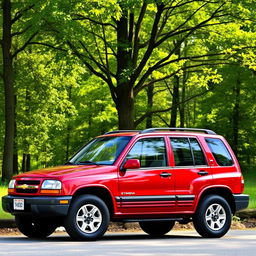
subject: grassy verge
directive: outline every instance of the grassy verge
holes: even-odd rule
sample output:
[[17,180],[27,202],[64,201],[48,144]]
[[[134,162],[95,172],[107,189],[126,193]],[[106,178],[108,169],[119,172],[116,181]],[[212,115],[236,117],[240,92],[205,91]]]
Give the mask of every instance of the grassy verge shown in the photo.
[[256,209],[256,168],[252,168],[252,169],[245,170],[247,171],[243,173],[245,181],[245,189],[244,193],[250,195],[249,207],[247,208],[252,209]]
[[2,196],[6,195],[7,193],[7,186],[0,186],[0,219],[9,219],[14,217],[12,215],[7,213],[3,211],[2,206]]

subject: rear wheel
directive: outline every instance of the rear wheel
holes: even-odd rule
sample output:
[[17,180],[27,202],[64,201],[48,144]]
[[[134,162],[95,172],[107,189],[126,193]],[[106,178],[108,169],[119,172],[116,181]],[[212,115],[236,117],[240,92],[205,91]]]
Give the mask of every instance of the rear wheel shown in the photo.
[[21,233],[30,238],[43,238],[47,237],[53,233],[57,227],[58,225],[55,224],[51,221],[46,219],[34,218],[26,216],[15,216],[15,220],[18,228]]
[[77,240],[95,240],[103,236],[106,231],[108,227],[110,217],[108,208],[104,202],[99,198],[93,195],[83,195],[76,198],[72,204],[67,217],[66,217],[64,226],[69,235],[73,238]]
[[232,215],[230,207],[226,200],[224,198],[217,195],[210,195],[205,197],[199,205],[195,215],[193,219],[194,226],[197,231],[202,237],[213,238],[218,238],[224,236],[228,231],[231,225]]
[[175,221],[149,221],[147,222],[140,222],[139,224],[141,228],[143,231],[151,236],[158,237],[160,237],[164,235],[170,231],[173,227],[175,223]]

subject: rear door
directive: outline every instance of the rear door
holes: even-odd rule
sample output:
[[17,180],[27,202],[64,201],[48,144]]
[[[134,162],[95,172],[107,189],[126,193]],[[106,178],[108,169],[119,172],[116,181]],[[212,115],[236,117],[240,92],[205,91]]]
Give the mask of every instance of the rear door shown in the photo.
[[174,187],[173,179],[171,173],[171,169],[168,165],[169,161],[168,160],[166,146],[166,139],[163,137],[149,137],[145,138],[142,138],[135,142],[128,154],[127,154],[126,159],[139,159],[142,168],[136,169],[130,169],[124,171],[120,171],[119,182],[119,201],[120,211],[124,214],[144,215],[151,214],[160,214],[169,213],[173,208],[175,204]]
[[177,200],[177,204],[176,211],[183,212],[188,211],[193,211],[196,198],[202,189],[212,184],[212,180],[211,169],[206,159],[204,151],[201,146],[199,140],[195,137],[169,137],[173,153],[174,161],[173,165],[172,176],[175,181],[175,192]]

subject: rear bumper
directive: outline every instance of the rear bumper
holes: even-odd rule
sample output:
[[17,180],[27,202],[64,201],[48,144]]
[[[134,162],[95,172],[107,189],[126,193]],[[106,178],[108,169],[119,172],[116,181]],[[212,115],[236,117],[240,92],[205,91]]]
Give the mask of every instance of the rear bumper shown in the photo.
[[[3,210],[10,213],[14,215],[32,215],[44,217],[63,216],[67,215],[69,207],[72,197],[70,196],[48,197],[33,197],[15,196],[11,196],[10,195],[2,197],[2,204]],[[15,199],[24,199],[24,201],[25,205],[24,210],[14,210],[13,205],[13,200]]]
[[247,208],[249,204],[249,195],[241,194],[233,194],[235,202],[236,210],[237,211]]

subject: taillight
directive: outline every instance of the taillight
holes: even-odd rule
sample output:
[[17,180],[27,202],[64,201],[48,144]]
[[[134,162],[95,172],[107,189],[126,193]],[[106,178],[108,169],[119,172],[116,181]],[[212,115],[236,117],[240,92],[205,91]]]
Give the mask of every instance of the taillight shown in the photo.
[[244,178],[242,174],[241,176],[241,189],[242,191],[241,192],[245,191],[244,190]]

